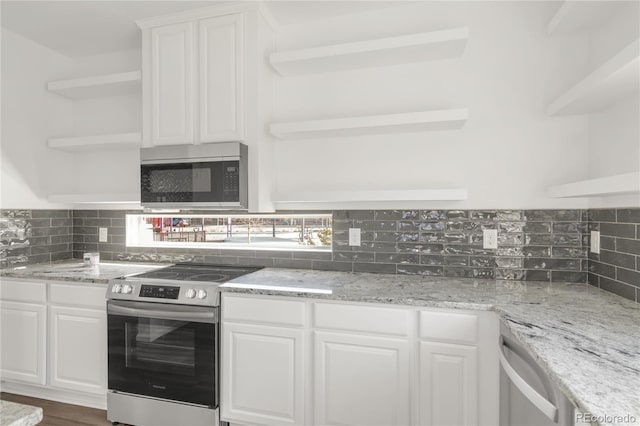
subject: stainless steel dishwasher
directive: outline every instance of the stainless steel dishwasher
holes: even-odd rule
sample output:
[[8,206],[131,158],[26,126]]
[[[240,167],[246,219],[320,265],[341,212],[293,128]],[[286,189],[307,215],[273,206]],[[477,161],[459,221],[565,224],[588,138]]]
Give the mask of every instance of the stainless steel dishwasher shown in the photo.
[[559,388],[550,379],[541,367],[520,343],[505,325],[501,324],[501,336],[499,340],[500,380],[500,426],[521,426],[574,425],[574,407]]

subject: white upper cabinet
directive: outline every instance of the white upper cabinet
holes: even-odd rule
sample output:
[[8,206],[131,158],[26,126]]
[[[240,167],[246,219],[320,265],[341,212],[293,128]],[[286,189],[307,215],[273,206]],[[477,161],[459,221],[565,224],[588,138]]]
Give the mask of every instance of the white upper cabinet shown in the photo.
[[227,142],[242,142],[249,147],[249,193],[248,212],[274,212],[274,206],[271,200],[273,173],[273,143],[267,130],[267,121],[271,119],[272,89],[274,72],[265,60],[266,52],[272,50],[275,43],[275,34],[262,2],[225,2],[212,6],[136,21],[142,31],[142,52],[143,122],[142,147]]
[[151,84],[143,86],[151,93],[143,93],[145,119],[143,139],[144,146],[172,145],[232,141],[244,141],[244,17],[242,13],[229,14],[153,27],[145,31],[151,34],[142,38],[147,41],[143,47],[143,69],[145,77],[150,78]]
[[150,75],[152,87],[151,98],[151,145],[160,145],[189,144],[194,143],[194,133],[193,129],[194,117],[193,109],[194,99],[194,23],[180,23],[151,29],[151,71]]
[[244,22],[242,14],[234,14],[202,20],[199,24],[199,37],[200,85],[199,89],[200,105],[200,142],[240,141],[244,140],[243,107],[244,86],[243,75],[243,42]]

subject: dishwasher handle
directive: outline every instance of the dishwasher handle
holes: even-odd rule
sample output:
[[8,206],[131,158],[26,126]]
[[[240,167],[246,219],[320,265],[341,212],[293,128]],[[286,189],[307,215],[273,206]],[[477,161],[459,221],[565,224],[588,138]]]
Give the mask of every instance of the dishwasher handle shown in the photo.
[[508,348],[503,338],[500,336],[499,350],[498,352],[500,364],[511,381],[522,394],[537,408],[554,423],[557,423],[557,407],[541,395],[523,379],[511,365],[507,359],[504,351],[505,347]]

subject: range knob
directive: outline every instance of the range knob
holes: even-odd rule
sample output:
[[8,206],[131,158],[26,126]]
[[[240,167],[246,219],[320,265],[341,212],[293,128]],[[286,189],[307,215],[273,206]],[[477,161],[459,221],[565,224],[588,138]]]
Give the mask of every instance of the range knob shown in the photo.
[[124,294],[128,294],[132,293],[133,289],[133,287],[132,286],[128,284],[124,284],[122,287],[122,293]]
[[197,291],[197,297],[200,299],[205,299],[207,297],[207,293],[206,290],[202,289],[201,289]]
[[196,290],[191,288],[189,289],[187,289],[186,293],[185,291],[185,296],[190,299],[194,298],[196,295]]
[[112,293],[121,293],[122,289],[122,285],[120,284],[114,284],[112,288]]

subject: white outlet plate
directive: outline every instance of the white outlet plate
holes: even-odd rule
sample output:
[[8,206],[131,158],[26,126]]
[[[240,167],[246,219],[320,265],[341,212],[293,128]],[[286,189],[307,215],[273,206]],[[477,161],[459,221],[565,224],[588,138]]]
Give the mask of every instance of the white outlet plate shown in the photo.
[[349,228],[349,246],[360,246],[361,244],[361,229],[359,228]]
[[600,252],[600,232],[598,231],[591,231],[590,240],[590,251],[593,253],[599,254]]
[[488,249],[497,249],[498,247],[498,233],[496,229],[487,229],[483,230],[483,248]]
[[99,227],[99,242],[108,242],[108,228],[105,228],[101,227],[100,229]]

